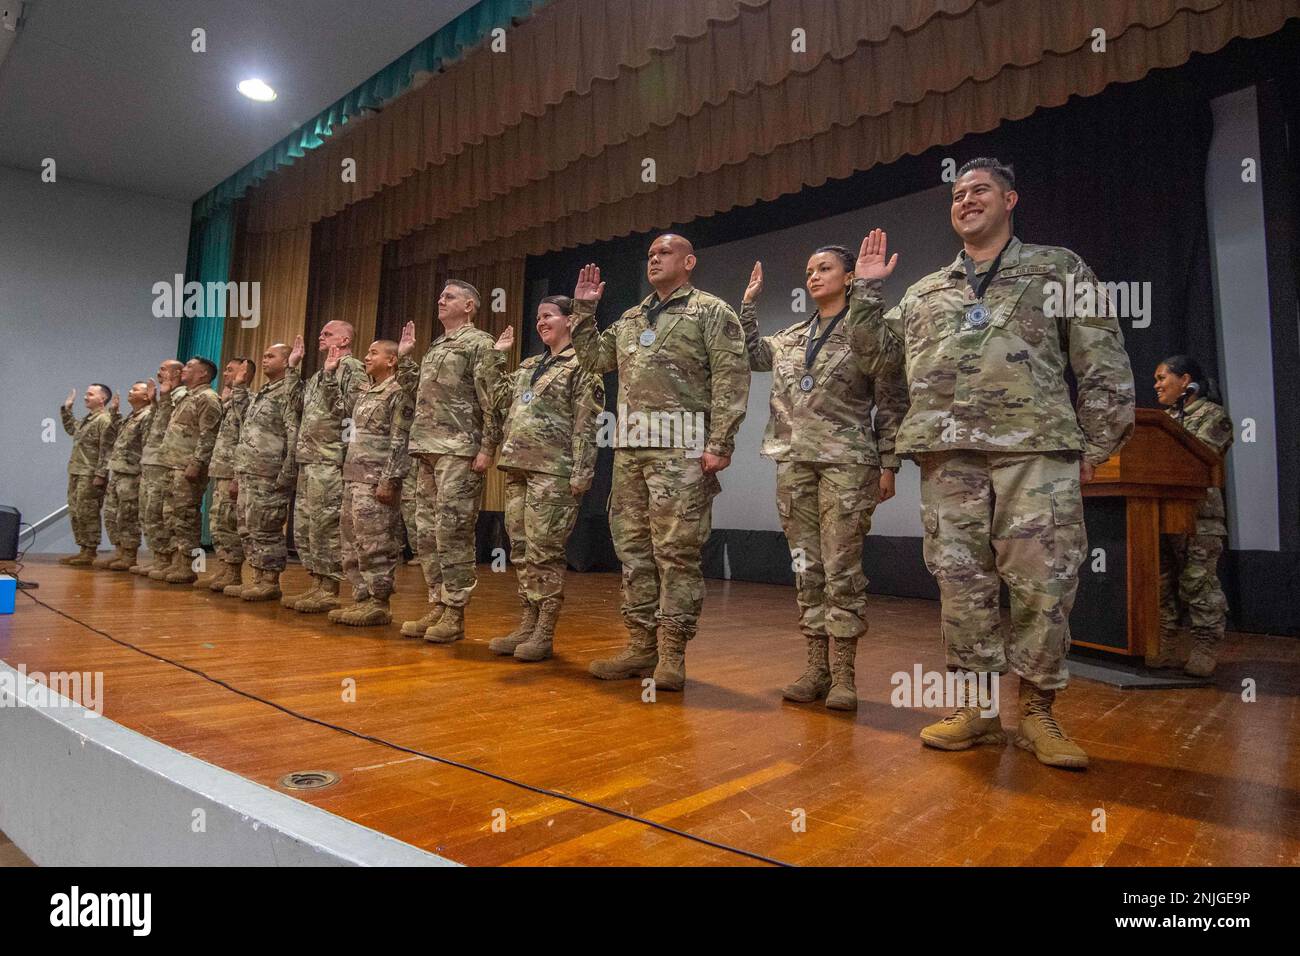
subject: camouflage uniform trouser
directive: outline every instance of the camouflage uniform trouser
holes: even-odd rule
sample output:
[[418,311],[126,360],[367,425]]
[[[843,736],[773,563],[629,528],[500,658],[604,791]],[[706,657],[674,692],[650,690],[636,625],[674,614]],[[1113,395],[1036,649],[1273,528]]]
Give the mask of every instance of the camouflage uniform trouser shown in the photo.
[[67,502],[74,539],[80,548],[97,548],[101,540],[101,507],[104,496],[104,488],[94,487],[94,475],[69,475],[67,493]]
[[407,479],[403,482],[400,508],[402,521],[406,542],[413,554],[418,556],[418,540],[416,514],[417,504],[416,494],[417,478],[414,469]]
[[240,473],[238,477],[238,522],[246,556],[252,567],[266,571],[283,571],[287,562],[287,546],[285,532],[289,503],[289,492],[277,488],[277,478]]
[[163,506],[163,518],[169,542],[163,550],[178,550],[187,556],[192,556],[193,551],[201,548],[201,507],[205,484],[191,482],[185,478],[185,469],[175,469],[170,471],[171,480],[165,494]]
[[160,465],[142,465],[139,512],[143,533],[151,553],[156,555],[166,551],[169,546],[169,536],[163,518],[163,507],[171,477],[171,469]]
[[111,473],[104,505],[104,524],[110,542],[119,549],[134,551],[139,548],[141,533],[139,502],[141,480],[139,474],[123,474]]
[[716,476],[703,474],[700,458],[686,458],[683,449],[619,449],[615,451],[609,512],[611,530],[616,552],[623,566],[623,618],[628,628],[654,631],[660,622],[689,641],[695,634],[705,594],[700,555],[711,529],[711,503],[720,489]]
[[571,492],[568,477],[512,470],[506,472],[505,493],[505,521],[512,548],[512,561],[516,564],[518,592],[521,599],[536,602],[551,599],[562,600],[566,566],[565,546],[576,521],[579,501]]
[[471,468],[472,458],[445,454],[418,454],[417,460],[416,516],[418,552],[427,586],[443,605],[465,607],[476,584],[475,551],[475,532],[484,478]]
[[213,490],[210,508],[210,530],[216,554],[221,561],[232,564],[241,564],[244,559],[243,543],[239,530],[237,501],[230,494],[233,479],[219,478],[213,480]]
[[1217,570],[1224,543],[1223,537],[1215,535],[1162,535],[1160,553],[1160,619],[1162,631],[1174,631],[1178,629],[1185,608],[1192,630],[1219,638],[1224,632],[1227,603],[1220,585]]
[[857,637],[866,631],[867,582],[862,565],[863,540],[870,528],[872,514],[879,495],[880,468],[866,464],[824,464],[784,461],[777,463],[777,506],[795,567],[801,630],[805,636]]
[[326,463],[306,463],[298,466],[294,512],[294,536],[297,553],[305,568],[313,574],[339,580],[343,577],[340,531],[340,514],[344,488],[341,465]]
[[[950,667],[977,672],[1005,672],[1008,668],[1043,689],[1062,689],[1069,682],[1064,660],[1070,644],[1069,619],[1077,588],[1077,573],[1087,547],[1079,478],[1078,452],[998,453],[955,451],[917,454],[921,469],[921,495],[925,562],[939,585],[942,604],[942,631]],[[1011,633],[1009,643],[1002,633],[999,606],[999,578],[1006,583],[1010,597]]]
[[354,599],[359,602],[371,596],[385,600],[394,592],[394,570],[401,558],[400,506],[382,504],[376,496],[377,485],[349,481],[344,483],[341,513],[341,533],[343,544],[343,568],[353,589]]

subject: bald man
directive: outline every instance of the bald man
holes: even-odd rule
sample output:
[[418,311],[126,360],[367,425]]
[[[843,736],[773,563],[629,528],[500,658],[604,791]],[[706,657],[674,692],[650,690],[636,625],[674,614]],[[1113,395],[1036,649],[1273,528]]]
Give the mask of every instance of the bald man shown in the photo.
[[[152,410],[142,446],[139,503],[140,524],[152,559],[148,562],[141,561],[128,569],[133,573],[147,577],[152,571],[170,565],[170,555],[164,565],[159,564],[170,542],[170,537],[163,519],[163,508],[166,491],[170,487],[171,471],[161,460],[160,450],[173,410],[184,398],[188,391],[181,381],[183,363],[176,359],[167,359],[160,364],[156,379],[149,379],[149,394]],[[169,387],[165,393],[160,389],[164,383]]]
[[[297,470],[294,510],[294,541],[297,553],[313,582],[307,591],[282,596],[281,604],[303,613],[325,613],[340,606],[339,589],[343,574],[340,509],[344,492],[342,472],[345,454],[344,431],[349,409],[370,383],[363,363],[353,355],[353,326],[337,319],[323,325],[318,340],[319,351],[337,356],[333,387],[326,387],[323,366],[301,388],[302,409],[295,450]],[[290,355],[288,376],[290,387],[296,387],[305,350],[302,336],[296,338]]]
[[622,615],[630,636],[626,649],[614,658],[592,661],[590,673],[605,680],[652,675],[657,689],[680,691],[684,686],[686,644],[696,633],[704,592],[700,553],[711,529],[711,502],[720,489],[717,474],[730,464],[736,433],[745,415],[749,385],[749,366],[740,319],[725,301],[693,287],[690,279],[697,260],[690,242],[680,236],[668,233],[655,239],[648,250],[647,274],[654,293],[603,331],[598,331],[594,315],[605,286],[595,265],[583,268],[575,290],[572,340],[580,366],[589,373],[619,372],[618,424],[611,438],[615,449],[609,524],[623,569],[624,595]]

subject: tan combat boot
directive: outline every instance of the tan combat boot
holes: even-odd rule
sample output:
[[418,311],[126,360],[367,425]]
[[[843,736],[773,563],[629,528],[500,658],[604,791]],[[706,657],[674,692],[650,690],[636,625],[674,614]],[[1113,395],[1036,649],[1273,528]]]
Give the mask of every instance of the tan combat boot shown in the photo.
[[685,652],[689,636],[686,632],[660,625],[658,646],[658,662],[653,672],[655,690],[682,691],[685,683]]
[[536,620],[534,629],[524,642],[515,647],[513,655],[516,660],[528,662],[539,662],[552,657],[554,630],[562,603],[559,598],[549,598],[539,603],[533,614]]
[[319,590],[322,579],[314,573],[309,572],[310,585],[306,590],[284,594],[280,599],[280,604],[284,607],[297,610],[297,602],[316,596]]
[[66,555],[58,559],[58,563],[65,565],[72,565],[73,562],[79,558],[84,550],[79,548],[78,554]]
[[109,565],[110,570],[119,571],[128,571],[137,564],[137,548],[122,548],[120,557]]
[[613,658],[593,660],[589,666],[589,673],[598,678],[608,680],[616,680],[649,676],[655,672],[659,659],[657,638],[654,631],[635,627],[629,627],[629,642],[625,649]]
[[362,595],[354,592],[351,602],[331,610],[327,614],[327,619],[333,623],[342,624],[344,615],[352,610],[361,606],[370,600],[369,594]]
[[92,566],[97,557],[97,549],[94,547],[82,547],[77,555],[70,556],[65,560],[61,558],[61,562],[71,566]]
[[[977,704],[965,706],[959,706],[953,713],[939,721],[922,729],[920,736],[924,744],[934,748],[951,751],[964,750],[979,744],[991,744],[998,745],[1006,743],[1006,734],[1002,727],[1000,715],[982,716],[982,708]],[[969,677],[971,672],[958,672],[958,677]]]
[[1021,677],[1019,694],[1021,713],[1021,719],[1016,744],[1023,749],[1032,751],[1040,762],[1052,767],[1082,769],[1088,767],[1088,756],[1075,742],[1071,740],[1052,715],[1051,710],[1056,692],[1052,690],[1043,690]]
[[781,692],[784,699],[796,702],[810,702],[820,699],[826,695],[831,685],[828,650],[829,644],[828,638],[822,634],[815,636],[806,636],[807,648],[807,663],[804,673],[794,682],[785,686]]
[[281,595],[281,590],[279,584],[280,570],[254,569],[256,578],[255,583],[242,589],[240,595],[241,599],[252,602],[268,601],[278,599]]
[[339,612],[335,610],[330,612],[331,619],[338,612],[337,622],[350,626],[356,627],[386,625],[391,623],[392,617],[388,598],[381,598],[372,596],[362,603],[356,604]]
[[[241,562],[239,568],[235,569],[232,582],[223,587],[222,594],[229,597],[240,598],[244,587],[243,580],[243,562]],[[256,577],[256,572],[254,571],[254,580]]]
[[855,683],[855,660],[857,651],[858,637],[844,638],[834,637],[831,667],[832,681],[826,700],[826,707],[833,710],[854,711],[858,708]]
[[1168,631],[1162,629],[1159,635],[1156,651],[1145,655],[1145,666],[1150,669],[1181,669],[1187,662],[1187,650],[1182,639],[1184,633],[1180,630]]
[[128,569],[130,573],[147,577],[149,572],[154,568],[157,562],[157,555],[150,551],[150,556],[148,560],[138,559],[136,564],[132,566]]
[[536,627],[539,615],[539,605],[526,599],[521,599],[522,613],[520,622],[509,634],[492,639],[489,643],[489,649],[492,653],[500,655],[512,655],[519,646],[530,640]]
[[451,644],[464,638],[464,606],[446,606],[443,613],[436,624],[428,628],[424,636],[425,641],[440,644]]
[[109,568],[112,564],[120,559],[122,555],[121,549],[115,547],[113,552],[97,558],[93,561],[91,566],[96,569],[104,570]]
[[322,613],[332,611],[341,607],[341,602],[338,596],[340,582],[333,578],[322,576],[319,580],[318,587],[316,591],[298,600],[293,606],[294,610],[303,613]]
[[1191,639],[1192,647],[1184,669],[1187,675],[1199,678],[1209,678],[1214,672],[1217,665],[1218,648],[1222,635],[1215,631],[1197,628],[1192,631]]
[[240,582],[239,566],[228,561],[220,561],[218,568],[214,574],[205,581],[207,589],[214,592],[222,592],[227,585]]
[[172,584],[192,584],[196,581],[198,576],[192,567],[192,563],[187,552],[177,550],[172,566],[165,577],[166,582]]
[[167,575],[172,569],[176,555],[175,550],[160,552],[155,558],[153,566],[149,571],[147,576],[152,580],[161,581],[165,581]]

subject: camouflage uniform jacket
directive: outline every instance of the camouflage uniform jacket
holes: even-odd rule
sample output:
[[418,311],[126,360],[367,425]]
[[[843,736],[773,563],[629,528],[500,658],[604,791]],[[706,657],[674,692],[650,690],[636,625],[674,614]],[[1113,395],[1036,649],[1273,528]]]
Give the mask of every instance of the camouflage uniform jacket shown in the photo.
[[[744,347],[744,334],[735,312],[722,300],[685,283],[664,301],[654,326],[655,341],[643,346],[639,338],[650,325],[650,312],[658,303],[654,294],[627,311],[604,331],[597,331],[593,305],[575,300],[572,337],[580,366],[588,372],[599,374],[617,370],[619,374],[619,420],[614,447],[697,447],[703,438],[702,450],[722,457],[733,454],[735,435],[746,413],[749,385],[749,370]],[[651,433],[648,446],[629,438],[636,430],[631,417],[646,420],[664,415],[702,416],[705,434],[689,439],[682,428],[670,428],[671,438]]]
[[193,464],[206,469],[212,453],[221,421],[222,409],[220,398],[210,387],[205,386],[195,391],[188,391],[182,400],[175,404],[161,445],[158,452],[159,463],[174,470],[184,469]]
[[[850,311],[826,337],[809,370],[805,365],[811,327],[816,315],[769,336],[759,335],[756,304],[743,304],[740,317],[744,329],[751,370],[773,372],[769,417],[760,454],[775,461],[795,461],[834,464],[868,464],[897,470],[901,462],[894,452],[895,435],[907,407],[907,392],[897,347],[883,337],[876,348],[859,346],[856,339],[878,333],[882,324],[865,322],[864,310]],[[814,386],[806,392],[800,384],[806,374],[811,374]],[[816,334],[825,335],[824,323]]]
[[504,424],[498,467],[566,477],[578,485],[588,485],[594,476],[597,432],[604,407],[604,389],[601,377],[582,371],[570,345],[560,352],[541,374],[537,374],[549,352],[525,359],[514,373],[500,377],[496,395],[497,414]]
[[141,460],[144,438],[149,429],[149,425],[154,411],[150,405],[146,405],[134,411],[119,425],[108,462],[108,468],[113,474],[124,475],[141,474]]
[[407,356],[398,365],[397,377],[402,388],[415,397],[415,419],[409,434],[409,451],[413,454],[448,454],[470,458],[482,452],[490,456],[495,455],[500,438],[493,406],[496,384],[505,361],[503,353],[495,350],[493,337],[468,322],[453,333],[440,335],[429,347],[418,366]]
[[[351,354],[342,357],[335,373],[335,385],[332,390],[325,387],[323,368],[309,379],[301,391],[302,411],[298,426],[295,457],[298,464],[330,463],[341,466],[344,460],[343,419],[347,416],[341,399],[349,399],[352,403],[370,384],[370,380],[361,361]],[[293,366],[287,373],[292,388],[300,378],[300,370]]]
[[67,471],[68,475],[107,477],[111,450],[116,430],[115,419],[106,408],[89,413],[78,422],[67,407],[61,407],[61,419],[65,431],[74,438]]
[[282,488],[292,487],[296,476],[295,450],[299,393],[287,376],[274,382],[268,382],[254,395],[244,415],[239,434],[239,441],[235,454],[236,473],[277,478],[277,485]]
[[238,444],[240,428],[250,399],[249,389],[243,385],[231,386],[231,395],[222,400],[223,413],[217,439],[213,451],[209,468],[210,477],[218,479],[229,479],[235,477],[234,462],[235,452]]
[[[1185,404],[1180,417],[1176,408],[1168,408],[1168,414],[1181,424],[1198,439],[1222,456],[1226,454],[1234,439],[1233,425],[1223,408],[1216,403],[1204,398],[1199,398]],[[1196,535],[1227,536],[1225,507],[1221,488],[1209,488],[1197,512]]]
[[152,399],[152,412],[143,444],[141,462],[142,466],[152,465],[157,466],[163,464],[160,455],[161,446],[173,411],[189,391],[185,386],[180,385],[163,395],[160,390],[156,390]]
[[414,418],[414,403],[410,395],[398,382],[395,374],[380,383],[370,383],[354,398],[342,391],[337,377],[327,373],[321,382],[352,422],[352,434],[347,444],[342,473],[343,480],[375,485],[383,481],[398,482],[407,476],[410,466],[407,444],[409,430]]
[[[983,299],[992,316],[980,330],[962,330],[964,312],[973,301],[960,253],[951,264],[912,285],[884,322],[903,349],[910,405],[895,441],[899,455],[965,449],[989,452],[1081,451],[1085,460],[1097,466],[1126,442],[1134,424],[1134,382],[1120,327],[1091,270],[1075,253],[1063,248],[1023,244],[1013,236]],[[1076,290],[1088,284],[1099,294],[1091,315],[1045,316],[1051,282],[1059,291],[1072,281]],[[853,293],[873,314],[882,309],[882,283],[855,279]],[[1072,408],[1064,370],[1072,368],[1078,384],[1078,400]],[[986,263],[975,274],[988,272]]]

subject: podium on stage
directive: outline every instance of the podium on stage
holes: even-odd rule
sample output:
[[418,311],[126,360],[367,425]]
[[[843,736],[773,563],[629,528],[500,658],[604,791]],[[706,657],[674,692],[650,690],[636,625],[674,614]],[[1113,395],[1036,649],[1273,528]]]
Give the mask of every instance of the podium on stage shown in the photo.
[[1072,644],[1116,654],[1139,657],[1156,648],[1159,634],[1159,569],[1161,533],[1195,533],[1197,510],[1209,487],[1223,487],[1223,458],[1183,428],[1162,410],[1137,409],[1134,432],[1126,446],[1096,469],[1094,478],[1082,488],[1090,548],[1081,569],[1079,594],[1071,618]]

